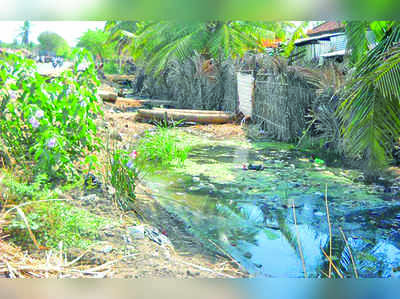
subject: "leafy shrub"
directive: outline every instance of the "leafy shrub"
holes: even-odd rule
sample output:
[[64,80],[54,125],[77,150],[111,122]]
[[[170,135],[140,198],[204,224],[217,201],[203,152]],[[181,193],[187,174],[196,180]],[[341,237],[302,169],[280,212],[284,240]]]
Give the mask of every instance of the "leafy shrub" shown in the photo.
[[113,61],[108,62],[108,60],[104,65],[104,69],[103,67],[104,73],[109,74],[118,74],[120,73],[119,69],[119,65]]
[[[56,249],[62,240],[64,248],[81,248],[85,249],[95,241],[98,237],[101,227],[107,224],[106,220],[90,213],[90,212],[70,205],[66,203],[53,201],[54,202],[41,202],[35,203],[29,207],[25,208],[25,214],[31,229],[40,245]],[[13,242],[19,245],[27,245],[27,242],[32,242],[24,221],[21,217],[16,216],[6,228],[5,232],[9,234]]]
[[[86,155],[88,151],[97,150],[99,144],[96,134],[97,130],[94,121],[102,113],[96,96],[99,83],[91,56],[88,52],[81,51],[76,53],[73,70],[66,70],[57,78],[49,79],[37,73],[35,64],[31,61],[15,55],[6,55],[0,62],[0,135],[9,152],[18,160],[32,161],[35,175],[42,172],[48,174],[49,178],[65,178],[69,179],[76,174],[74,163],[81,157]],[[80,65],[84,62],[90,62],[85,70],[80,70]]]
[[0,188],[2,191],[2,195],[1,199],[10,202],[14,203],[18,203],[26,200],[45,199],[49,198],[54,195],[50,190],[48,184],[48,179],[46,174],[42,174],[37,176],[33,182],[29,183],[20,181],[15,178],[11,173],[3,172],[1,182]]
[[139,140],[137,148],[139,153],[138,160],[139,166],[144,167],[149,161],[152,162],[151,168],[160,167],[166,168],[174,166],[181,166],[187,158],[188,154],[191,149],[190,146],[186,145],[175,133],[174,129],[167,128],[159,125],[155,132],[147,132],[144,137]]
[[125,210],[129,209],[129,201],[136,199],[135,192],[136,185],[135,181],[138,175],[138,172],[136,166],[136,162],[137,154],[135,150],[129,153],[121,149],[117,149],[114,147],[113,149],[108,151],[109,155],[108,160],[108,179],[111,184],[115,189],[115,199],[117,203],[121,208]]

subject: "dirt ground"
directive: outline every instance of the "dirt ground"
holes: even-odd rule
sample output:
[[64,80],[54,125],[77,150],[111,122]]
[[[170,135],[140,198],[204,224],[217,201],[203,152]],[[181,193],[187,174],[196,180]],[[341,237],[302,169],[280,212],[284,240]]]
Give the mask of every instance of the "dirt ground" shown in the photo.
[[[111,267],[107,277],[120,278],[224,278],[247,277],[245,273],[239,270],[237,265],[231,259],[213,255],[205,254],[201,245],[193,241],[187,252],[179,251],[174,249],[174,243],[184,238],[191,240],[191,236],[181,228],[180,223],[159,206],[155,200],[149,196],[149,190],[139,184],[137,188],[137,196],[134,209],[146,218],[139,220],[135,211],[122,213],[107,196],[100,194],[93,200],[86,201],[81,193],[74,194],[74,204],[97,215],[113,219],[112,224],[101,232],[96,246],[91,249],[80,259],[83,264],[100,265],[110,261],[116,261]],[[160,245],[146,237],[142,239],[134,239],[130,237],[128,227],[138,225],[138,224],[157,228],[169,238],[171,245],[167,244]],[[75,250],[70,257],[71,259],[84,254],[83,250]]]

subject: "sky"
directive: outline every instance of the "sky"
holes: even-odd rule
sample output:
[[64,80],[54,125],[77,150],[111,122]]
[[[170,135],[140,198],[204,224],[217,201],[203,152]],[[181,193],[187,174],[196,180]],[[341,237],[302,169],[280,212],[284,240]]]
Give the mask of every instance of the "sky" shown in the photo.
[[[105,22],[95,21],[31,21],[31,35],[30,40],[38,44],[37,38],[41,32],[46,31],[51,31],[56,33],[63,37],[67,41],[70,46],[75,46],[79,37],[85,32],[89,29],[93,30],[96,29],[103,29]],[[15,38],[18,34],[21,26],[23,25],[23,21],[0,21],[0,41],[11,43]]]

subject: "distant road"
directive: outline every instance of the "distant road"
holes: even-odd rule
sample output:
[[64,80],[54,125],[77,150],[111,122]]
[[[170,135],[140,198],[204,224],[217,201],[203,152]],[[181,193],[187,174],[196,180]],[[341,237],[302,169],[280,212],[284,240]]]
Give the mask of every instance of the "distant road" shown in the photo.
[[[61,67],[58,67],[54,68],[52,64],[53,63],[37,63],[37,67],[39,74],[45,75],[48,74],[60,73],[65,70],[72,66],[72,62],[68,61],[65,61]],[[81,70],[86,68],[87,66],[87,64],[83,63],[82,62],[79,68]]]
[[53,63],[37,63],[37,68],[39,73],[42,74],[56,73],[61,72],[65,70],[73,64],[70,62],[64,62],[64,64],[60,67],[58,67],[54,68],[52,64]]

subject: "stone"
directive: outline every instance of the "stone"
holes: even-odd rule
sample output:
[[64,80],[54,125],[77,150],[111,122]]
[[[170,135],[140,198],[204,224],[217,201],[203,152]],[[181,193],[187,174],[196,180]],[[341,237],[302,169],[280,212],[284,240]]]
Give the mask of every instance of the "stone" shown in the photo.
[[80,198],[81,202],[82,200],[82,205],[86,206],[90,205],[94,202],[98,200],[98,196],[95,194],[90,194],[88,195]]
[[244,257],[248,259],[251,259],[252,255],[250,252],[246,252],[245,254],[244,252]]
[[108,185],[107,187],[106,185],[106,190],[109,195],[112,196],[116,193],[116,191],[114,187],[110,185]]
[[103,247],[103,249],[102,247],[100,251],[104,253],[105,254],[106,254],[110,253],[113,249],[114,248],[110,245],[107,245]]
[[121,132],[120,134],[117,130],[113,130],[110,135],[111,138],[116,140],[118,141],[122,141],[122,137]]
[[144,239],[145,235],[144,236],[145,230],[145,229],[143,225],[137,225],[139,226],[134,226],[128,227],[128,232],[130,236],[134,239],[139,240]]
[[320,216],[321,217],[325,215],[323,212],[321,212],[317,211],[319,212],[314,212],[315,217],[316,216]]

